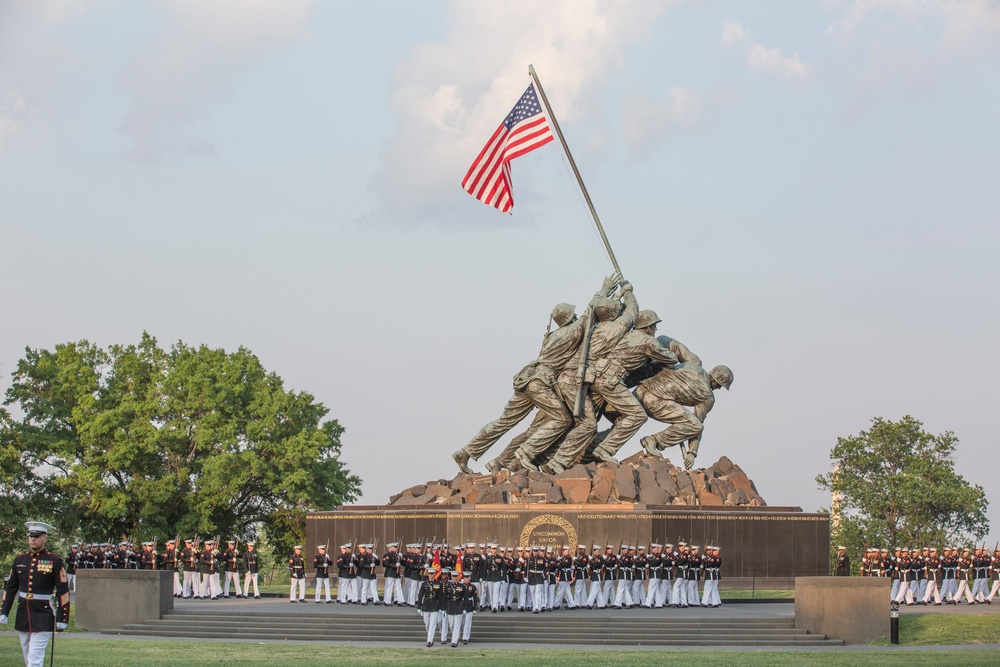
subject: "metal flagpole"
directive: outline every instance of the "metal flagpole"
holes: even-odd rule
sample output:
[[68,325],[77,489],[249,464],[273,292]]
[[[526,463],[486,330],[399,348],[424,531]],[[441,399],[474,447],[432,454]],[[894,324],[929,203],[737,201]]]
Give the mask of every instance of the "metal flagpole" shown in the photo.
[[600,235],[615,271],[621,275],[620,268],[588,192],[552,110],[533,66],[529,64],[529,73],[536,87],[542,103],[545,107],[546,111],[565,153],[598,229]]
[[[533,66],[529,64],[529,73],[536,87],[538,94],[565,153],[595,222],[596,226],[616,273],[621,276],[621,270],[588,192],[545,94]],[[573,416],[581,420],[584,414],[584,403],[587,392],[587,384],[585,380],[586,367],[588,362],[590,338],[593,326],[593,314],[591,313],[585,322],[585,335],[581,344],[582,350],[577,374],[580,385],[575,398],[573,409]]]

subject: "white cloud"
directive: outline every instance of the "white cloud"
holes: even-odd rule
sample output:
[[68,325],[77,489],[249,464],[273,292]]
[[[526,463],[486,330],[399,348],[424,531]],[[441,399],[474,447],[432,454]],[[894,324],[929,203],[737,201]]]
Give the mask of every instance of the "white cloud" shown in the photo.
[[[955,54],[972,54],[1000,48],[1000,4],[994,0],[850,0],[836,3],[846,16],[833,22],[826,32],[830,35],[852,40],[860,30],[873,25],[877,25],[887,19],[894,24],[901,18],[906,24],[915,26],[929,20],[940,21],[941,27],[936,47]],[[928,25],[929,32],[938,32],[933,25]]]
[[41,16],[45,21],[53,23],[65,22],[75,18],[87,12],[96,6],[109,4],[109,0],[17,0],[15,4],[18,4]]
[[804,81],[810,78],[812,74],[812,67],[803,62],[798,52],[788,56],[784,55],[779,49],[768,47],[758,42],[752,41],[750,33],[739,22],[729,21],[723,25],[721,36],[723,42],[726,46],[733,47],[742,46],[745,57],[749,66],[756,70],[790,80]]
[[27,106],[24,97],[17,91],[5,85],[4,81],[0,79],[0,152],[3,151],[5,140],[17,131],[20,120],[25,114]]
[[953,79],[954,73],[977,61],[987,63],[1000,52],[1000,3],[993,0],[844,0],[833,5],[838,13],[827,29],[827,37],[839,47],[845,61],[855,68],[850,98],[844,110],[844,118],[849,120],[858,117],[875,102],[895,94],[923,97],[930,94]]
[[684,87],[674,87],[669,92],[668,99],[664,102],[654,100],[644,91],[631,95],[623,104],[623,138],[631,153],[641,155],[660,142],[664,136],[674,130],[692,129],[698,126],[702,108],[702,102],[695,91]]
[[590,120],[599,113],[590,106],[609,73],[621,67],[626,47],[647,37],[650,28],[662,17],[667,3],[651,0],[606,2],[599,0],[553,0],[543,3],[524,0],[496,3],[453,1],[454,24],[443,42],[415,45],[409,58],[397,65],[391,103],[401,128],[388,142],[382,164],[371,184],[382,215],[391,218],[405,210],[408,216],[430,218],[440,213],[441,201],[453,201],[462,194],[459,183],[472,160],[529,83],[527,65],[534,64],[560,123],[566,127],[586,117]]
[[[256,66],[265,56],[289,47],[307,35],[305,24],[314,0],[160,0],[167,15],[167,27],[162,37],[137,56],[127,75],[127,84],[131,94],[131,104],[121,127],[134,143],[129,156],[140,161],[152,161],[161,157],[166,150],[174,148],[175,137],[200,119],[213,102],[226,94],[239,76]],[[212,148],[205,138],[199,137],[188,141],[196,147],[183,147],[190,155],[212,154]]]
[[739,22],[729,21],[723,25],[722,36],[723,42],[727,45],[732,46],[741,43],[748,37],[748,33]]
[[791,57],[785,56],[777,48],[767,48],[760,44],[755,44],[750,49],[747,59],[750,66],[761,71],[788,79],[797,80],[805,80],[810,76],[811,68],[802,62],[798,53],[794,53]]

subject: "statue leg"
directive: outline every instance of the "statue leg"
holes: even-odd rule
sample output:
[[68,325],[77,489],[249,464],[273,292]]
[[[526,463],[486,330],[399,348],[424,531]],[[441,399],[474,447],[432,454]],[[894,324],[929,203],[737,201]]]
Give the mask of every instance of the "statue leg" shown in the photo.
[[625,384],[616,377],[600,378],[593,388],[604,399],[608,406],[608,412],[612,411],[619,415],[612,428],[599,447],[595,451],[595,458],[599,460],[613,460],[615,455],[620,449],[641,427],[648,419],[646,411],[635,395],[629,391]]
[[668,447],[682,444],[693,438],[697,438],[703,432],[703,424],[701,420],[685,407],[674,401],[657,396],[648,392],[637,393],[649,415],[658,421],[672,425],[668,428],[653,435],[643,437],[641,443],[646,450],[651,453],[656,453]]
[[537,427],[531,435],[521,444],[516,455],[522,462],[533,462],[540,456],[561,436],[572,426],[572,418],[568,409],[554,389],[539,380],[532,380],[525,389],[526,393],[544,417],[537,421]]
[[516,390],[505,407],[501,416],[496,420],[484,426],[474,438],[461,450],[455,453],[456,457],[461,451],[473,460],[478,460],[485,452],[511,429],[524,419],[534,407],[533,403],[525,393]]
[[[578,462],[596,435],[597,419],[594,405],[589,392],[583,403],[584,413],[582,418],[568,430],[562,443],[548,463],[549,467],[554,470],[560,467],[564,470]],[[579,386],[575,373],[563,372],[559,377],[560,393],[565,397],[575,397]]]

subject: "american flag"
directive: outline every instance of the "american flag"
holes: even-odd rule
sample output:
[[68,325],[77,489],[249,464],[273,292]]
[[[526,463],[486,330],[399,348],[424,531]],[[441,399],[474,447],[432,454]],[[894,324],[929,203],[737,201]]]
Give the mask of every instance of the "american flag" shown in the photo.
[[552,130],[539,102],[532,83],[491,137],[469,169],[462,183],[464,189],[485,204],[491,205],[503,212],[511,212],[513,204],[510,161],[535,149],[553,140]]

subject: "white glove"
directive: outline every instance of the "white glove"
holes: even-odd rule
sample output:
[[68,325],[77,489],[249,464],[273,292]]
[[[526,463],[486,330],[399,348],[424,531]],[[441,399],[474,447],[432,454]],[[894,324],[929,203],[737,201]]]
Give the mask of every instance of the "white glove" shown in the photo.
[[67,623],[56,622],[56,630],[59,631],[64,631],[67,629],[68,625]]
[[0,625],[7,625],[9,620],[7,615],[0,615]]

